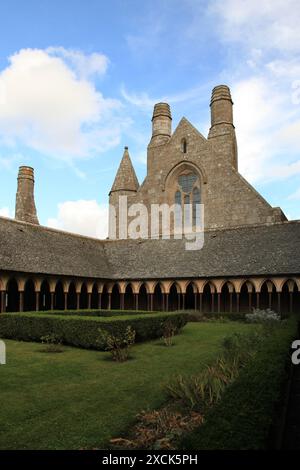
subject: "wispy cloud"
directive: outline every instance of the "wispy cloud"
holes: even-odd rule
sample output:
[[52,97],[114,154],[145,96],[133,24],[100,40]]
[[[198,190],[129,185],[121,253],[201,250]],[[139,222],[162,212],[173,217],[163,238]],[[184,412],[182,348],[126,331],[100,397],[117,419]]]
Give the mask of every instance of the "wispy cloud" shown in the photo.
[[131,92],[127,91],[124,85],[121,86],[121,94],[124,99],[130,104],[147,110],[147,113],[157,102],[166,102],[172,104],[178,103],[187,102],[191,100],[197,99],[197,101],[207,99],[206,93],[209,88],[209,84],[206,83],[190,89],[184,90],[175,94],[168,94],[160,96],[154,97],[150,97],[148,93],[144,91],[140,92]]

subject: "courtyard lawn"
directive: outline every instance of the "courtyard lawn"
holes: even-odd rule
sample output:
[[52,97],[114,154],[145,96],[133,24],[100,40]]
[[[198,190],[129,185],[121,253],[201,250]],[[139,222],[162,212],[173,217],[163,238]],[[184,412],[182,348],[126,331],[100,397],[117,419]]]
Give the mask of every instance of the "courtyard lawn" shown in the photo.
[[6,340],[7,352],[7,365],[0,365],[0,449],[58,449],[105,448],[110,438],[119,436],[127,430],[134,421],[137,413],[144,409],[152,409],[160,406],[165,399],[163,387],[171,377],[177,374],[197,373],[201,368],[215,357],[219,350],[223,337],[232,332],[250,329],[251,325],[234,322],[226,323],[189,323],[183,330],[181,335],[177,336],[173,347],[166,347],[160,339],[134,346],[132,350],[132,359],[124,363],[116,363],[111,360],[109,353],[64,347],[64,353],[49,353],[41,352],[43,345],[36,343],[29,343]]

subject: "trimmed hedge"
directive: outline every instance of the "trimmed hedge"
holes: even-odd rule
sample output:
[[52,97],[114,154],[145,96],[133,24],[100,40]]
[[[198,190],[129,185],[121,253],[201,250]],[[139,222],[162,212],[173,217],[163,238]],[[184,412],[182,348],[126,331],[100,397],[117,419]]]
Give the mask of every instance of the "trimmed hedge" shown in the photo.
[[203,322],[213,320],[225,320],[223,319],[230,321],[245,321],[245,315],[247,314],[243,313],[239,312],[240,313],[234,312],[230,313],[228,312],[224,312],[220,313],[216,312],[201,313],[196,311],[185,311],[188,315],[188,321],[193,322]]
[[205,423],[183,439],[181,449],[193,450],[230,449],[238,450],[251,449],[266,449],[269,445],[270,432],[277,418],[275,411],[282,398],[282,387],[288,375],[287,366],[290,361],[289,353],[291,344],[297,335],[297,322],[295,318],[291,318],[286,324],[275,329],[271,336],[266,337],[257,353],[240,373],[237,379],[226,389],[220,402],[207,414]]
[[9,313],[0,315],[0,337],[26,341],[41,341],[41,337],[50,334],[54,334],[58,340],[64,344],[90,349],[104,350],[106,345],[100,339],[99,328],[115,334],[123,334],[129,325],[136,331],[136,341],[139,342],[161,337],[163,333],[163,323],[167,320],[171,320],[178,329],[182,328],[187,322],[187,315],[170,313],[141,315],[132,315],[108,318],[64,315],[60,315],[33,313]]
[[[133,315],[139,315],[159,313],[154,311],[136,310],[111,310],[89,309],[81,309],[77,310],[59,310],[37,311],[28,311],[23,313],[29,314],[56,315],[66,316],[64,315],[73,316],[90,316],[95,317],[93,316],[104,317],[124,316]],[[18,312],[7,312],[8,314],[13,313],[20,313]]]

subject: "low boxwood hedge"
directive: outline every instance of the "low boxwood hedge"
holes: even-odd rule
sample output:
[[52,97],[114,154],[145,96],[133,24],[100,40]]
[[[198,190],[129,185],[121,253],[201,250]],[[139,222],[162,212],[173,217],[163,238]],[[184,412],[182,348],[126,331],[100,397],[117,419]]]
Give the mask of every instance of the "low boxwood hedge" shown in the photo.
[[53,334],[62,343],[78,347],[103,350],[106,346],[100,341],[99,328],[115,334],[122,334],[129,325],[136,331],[136,341],[139,342],[159,337],[163,335],[163,325],[166,320],[170,320],[179,329],[183,327],[187,322],[187,315],[183,314],[163,313],[164,314],[131,315],[107,318],[73,315],[60,315],[33,313],[8,313],[0,315],[0,337],[26,341],[40,341],[42,336]]
[[203,322],[213,320],[219,321],[217,320],[239,321],[245,321],[245,315],[247,314],[240,312],[219,312],[215,312],[201,313],[197,311],[190,310],[185,312],[188,313],[189,317],[188,316],[188,321],[193,322]]
[[[24,312],[27,313],[37,314],[60,315],[67,315],[90,316],[109,317],[118,316],[139,315],[157,313],[159,313],[154,311],[136,310],[113,310],[91,309],[74,309],[70,310],[58,310],[36,311]],[[18,312],[6,312],[9,313],[20,313]]]
[[237,379],[226,389],[220,402],[208,413],[204,424],[184,438],[180,448],[190,450],[216,449],[220,450],[229,449],[265,449],[270,447],[270,432],[277,418],[275,411],[282,397],[283,384],[287,377],[290,360],[289,353],[291,344],[297,335],[297,322],[294,317],[287,321],[286,325],[274,329],[274,334],[266,337],[258,352],[241,372]]

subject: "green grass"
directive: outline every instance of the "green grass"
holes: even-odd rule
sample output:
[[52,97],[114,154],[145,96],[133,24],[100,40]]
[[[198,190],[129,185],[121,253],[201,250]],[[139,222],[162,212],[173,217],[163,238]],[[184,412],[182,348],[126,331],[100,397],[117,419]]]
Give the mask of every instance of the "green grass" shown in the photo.
[[7,350],[7,365],[0,365],[0,449],[59,449],[104,448],[111,437],[118,437],[128,429],[135,419],[136,414],[143,409],[151,409],[159,407],[165,401],[164,386],[175,374],[196,373],[206,364],[214,359],[218,352],[223,337],[231,332],[244,330],[252,326],[235,322],[225,323],[190,323],[184,329],[181,335],[175,338],[175,346],[165,347],[160,339],[134,346],[131,360],[121,364],[112,362],[109,353],[65,347],[63,353],[49,353],[41,352],[42,344],[6,340]]

